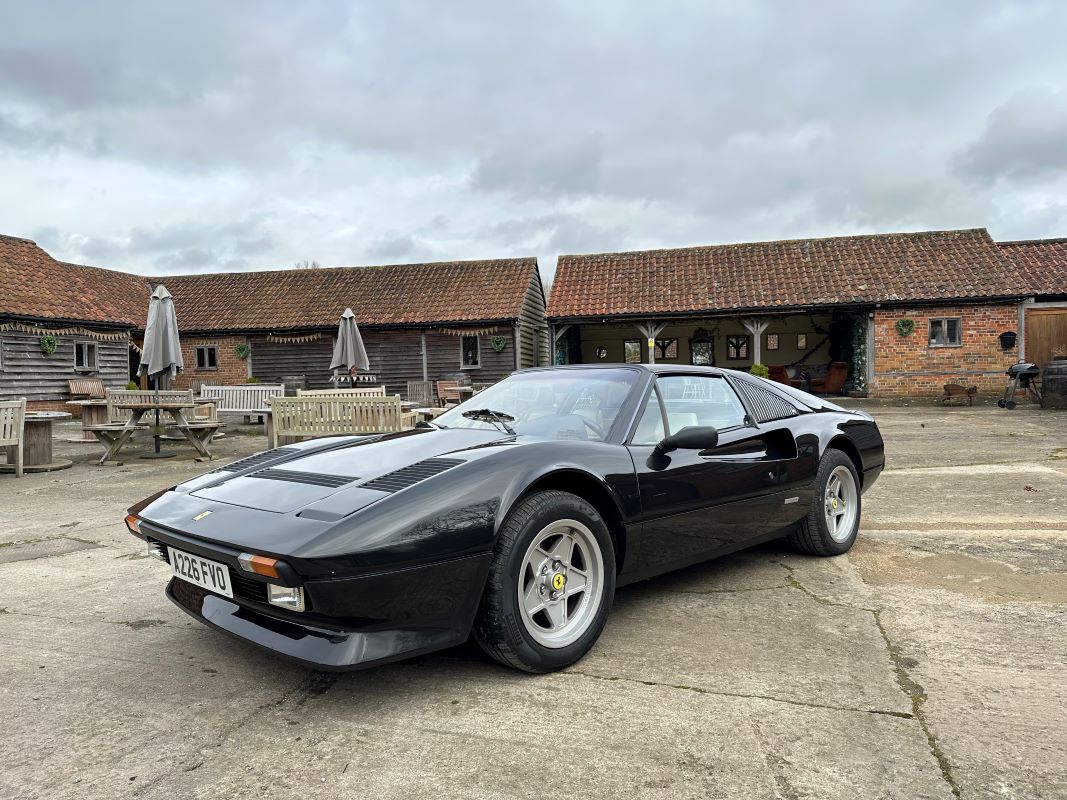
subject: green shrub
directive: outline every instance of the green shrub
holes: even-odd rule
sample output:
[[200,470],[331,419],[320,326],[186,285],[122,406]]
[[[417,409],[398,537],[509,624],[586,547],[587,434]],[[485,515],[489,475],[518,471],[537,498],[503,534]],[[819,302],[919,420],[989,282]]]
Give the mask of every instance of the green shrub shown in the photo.
[[136,381],[130,380],[126,385],[126,389],[131,391],[140,389],[139,385]]
[[247,384],[257,384],[261,383],[260,379],[259,379],[255,377],[248,377],[246,381]]
[[765,365],[757,363],[752,365],[749,370],[752,375],[763,378],[769,378],[769,368]]

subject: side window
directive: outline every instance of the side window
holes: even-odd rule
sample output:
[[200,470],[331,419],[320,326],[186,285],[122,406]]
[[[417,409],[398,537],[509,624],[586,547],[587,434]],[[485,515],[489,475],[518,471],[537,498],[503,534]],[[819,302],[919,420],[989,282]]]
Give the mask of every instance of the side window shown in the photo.
[[689,426],[711,426],[720,430],[747,425],[747,415],[743,405],[735,392],[724,378],[709,376],[668,376],[657,379],[657,385],[662,393],[667,418],[668,434]]
[[650,394],[644,409],[641,414],[635,433],[630,442],[635,445],[656,445],[665,437],[663,420],[658,395],[658,391],[654,388]]

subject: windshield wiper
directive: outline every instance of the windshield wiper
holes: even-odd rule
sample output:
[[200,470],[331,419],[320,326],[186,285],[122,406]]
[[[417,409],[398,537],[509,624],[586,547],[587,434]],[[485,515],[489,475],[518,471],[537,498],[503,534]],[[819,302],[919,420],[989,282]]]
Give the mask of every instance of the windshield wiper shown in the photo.
[[488,409],[477,409],[463,412],[462,416],[466,418],[481,421],[498,424],[510,435],[516,435],[516,433],[507,423],[514,422],[515,418],[505,413]]

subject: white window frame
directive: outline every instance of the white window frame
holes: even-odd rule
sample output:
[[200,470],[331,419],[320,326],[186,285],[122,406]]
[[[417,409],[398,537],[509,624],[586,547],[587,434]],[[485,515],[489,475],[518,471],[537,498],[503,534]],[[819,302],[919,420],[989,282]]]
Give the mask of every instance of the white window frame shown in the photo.
[[[74,365],[75,371],[84,372],[93,372],[98,371],[99,357],[98,342],[91,340],[75,340],[74,345]],[[83,354],[87,354],[91,351],[92,359],[83,359],[83,365],[78,365],[78,356],[79,348],[83,348]]]
[[[929,348],[950,348],[963,346],[962,316],[948,316],[946,317],[934,317],[928,318],[928,331],[927,340]],[[945,343],[934,343],[932,340],[932,331],[935,322],[940,322],[946,339]],[[948,323],[951,319],[957,321],[957,331],[959,339],[957,342],[948,342]]]
[[[464,334],[460,336],[460,368],[466,370],[477,369],[481,369],[480,348],[480,335],[476,334]],[[477,356],[477,363],[473,364],[464,364],[464,339],[474,338],[476,342],[475,352]]]
[[[217,371],[218,367],[218,345],[196,345],[194,353],[194,363],[196,371]],[[208,366],[207,350],[215,350],[215,366]],[[200,366],[200,353],[204,351],[204,365]]]

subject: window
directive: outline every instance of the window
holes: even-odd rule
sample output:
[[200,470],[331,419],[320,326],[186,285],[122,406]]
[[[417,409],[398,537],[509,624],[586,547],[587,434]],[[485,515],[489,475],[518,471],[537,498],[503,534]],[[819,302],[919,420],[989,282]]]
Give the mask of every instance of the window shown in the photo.
[[480,337],[476,335],[466,335],[461,337],[461,368],[476,368],[480,367]]
[[[683,428],[693,426],[710,426],[721,430],[746,425],[748,421],[745,409],[737,395],[724,378],[719,377],[689,376],[666,376],[656,380],[656,390],[652,393],[640,419],[631,443],[637,445],[657,444],[666,435],[675,433]],[[662,397],[662,414],[658,399]],[[666,416],[666,431],[664,427],[663,416]]]
[[727,360],[744,360],[749,358],[749,335],[731,335],[726,337],[727,355]]
[[796,416],[798,412],[794,406],[770,390],[741,379],[739,385],[741,390],[748,400],[758,422],[764,422]]
[[97,369],[97,346],[95,342],[83,341],[77,341],[75,344],[75,369],[90,371]]
[[714,343],[710,340],[698,340],[694,338],[690,340],[690,360],[693,365],[706,365],[711,366],[715,365],[714,348]]
[[797,336],[797,350],[807,350],[807,338],[806,333],[798,333]]
[[642,344],[641,340],[626,340],[624,343],[624,359],[626,363],[641,363],[642,359]]
[[678,358],[678,340],[673,339],[656,339],[656,356],[657,360],[674,360]]
[[212,370],[217,369],[217,347],[213,346],[197,346],[195,353],[195,368],[199,370]]
[[950,347],[962,345],[961,328],[961,318],[956,317],[948,318],[934,318],[929,320],[929,347]]
[[766,334],[766,349],[769,351],[775,351],[779,350],[779,334]]

